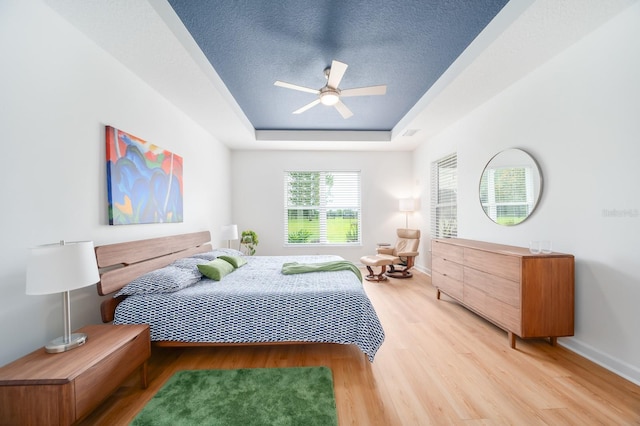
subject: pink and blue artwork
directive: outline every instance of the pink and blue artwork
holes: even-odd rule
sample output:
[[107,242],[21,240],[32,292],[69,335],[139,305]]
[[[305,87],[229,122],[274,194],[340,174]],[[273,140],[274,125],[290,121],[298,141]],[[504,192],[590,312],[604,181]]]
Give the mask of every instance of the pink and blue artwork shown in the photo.
[[106,125],[106,150],[109,220],[110,225],[183,222],[183,161],[182,157],[113,127]]

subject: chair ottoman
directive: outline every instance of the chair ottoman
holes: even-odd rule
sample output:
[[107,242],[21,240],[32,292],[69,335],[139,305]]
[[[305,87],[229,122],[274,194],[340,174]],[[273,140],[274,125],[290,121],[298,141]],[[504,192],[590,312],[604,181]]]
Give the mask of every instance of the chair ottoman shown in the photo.
[[[360,258],[360,262],[365,265],[368,271],[369,271],[369,275],[365,276],[365,279],[369,281],[374,281],[378,282],[386,280],[388,278],[384,275],[386,271],[386,266],[391,265],[394,263],[390,259],[376,255],[371,255],[369,256],[364,256]],[[379,274],[375,274],[372,267],[381,267],[381,270]]]

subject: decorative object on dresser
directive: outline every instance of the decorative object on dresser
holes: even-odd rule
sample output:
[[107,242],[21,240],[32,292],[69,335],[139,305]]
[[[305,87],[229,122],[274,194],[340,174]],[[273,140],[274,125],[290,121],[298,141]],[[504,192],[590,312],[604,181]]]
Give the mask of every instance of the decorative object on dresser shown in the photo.
[[574,255],[555,253],[531,254],[530,249],[486,242],[453,238],[432,240],[432,282],[437,291],[437,299],[443,292],[474,312],[507,331],[511,348],[515,348],[515,337],[528,338],[549,338],[552,345],[556,344],[557,337],[574,335]]
[[87,334],[71,333],[70,316],[70,291],[97,283],[100,279],[95,256],[93,242],[89,241],[70,242],[60,241],[60,243],[39,246],[31,249],[29,257],[26,275],[26,294],[35,295],[62,293],[63,299],[63,313],[64,335],[53,340],[45,346],[45,350],[50,353],[64,352],[84,344],[87,338]]
[[87,342],[76,350],[55,355],[48,354],[43,347],[5,366],[0,368],[0,424],[17,425],[68,425],[75,424],[85,417],[112,393],[136,370],[140,370],[142,387],[146,389],[146,362],[150,355],[150,334],[148,325],[89,325],[77,331],[92,336]]

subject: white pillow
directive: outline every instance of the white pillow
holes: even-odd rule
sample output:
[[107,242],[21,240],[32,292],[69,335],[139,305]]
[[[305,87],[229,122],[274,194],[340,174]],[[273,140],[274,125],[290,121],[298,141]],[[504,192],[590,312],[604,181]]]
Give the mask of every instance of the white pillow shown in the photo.
[[133,280],[114,295],[116,297],[123,295],[153,294],[162,293],[170,293],[180,290],[198,282],[202,276],[196,268],[196,272],[187,268],[170,265],[165,267],[149,272]]

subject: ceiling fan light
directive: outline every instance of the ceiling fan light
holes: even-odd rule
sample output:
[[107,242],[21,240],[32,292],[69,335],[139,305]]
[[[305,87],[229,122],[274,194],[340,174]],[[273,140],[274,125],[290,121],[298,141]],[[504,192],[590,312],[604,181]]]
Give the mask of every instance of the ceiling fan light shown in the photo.
[[320,94],[320,102],[324,105],[328,106],[332,106],[338,103],[339,99],[339,97],[337,93],[333,92],[325,92]]

